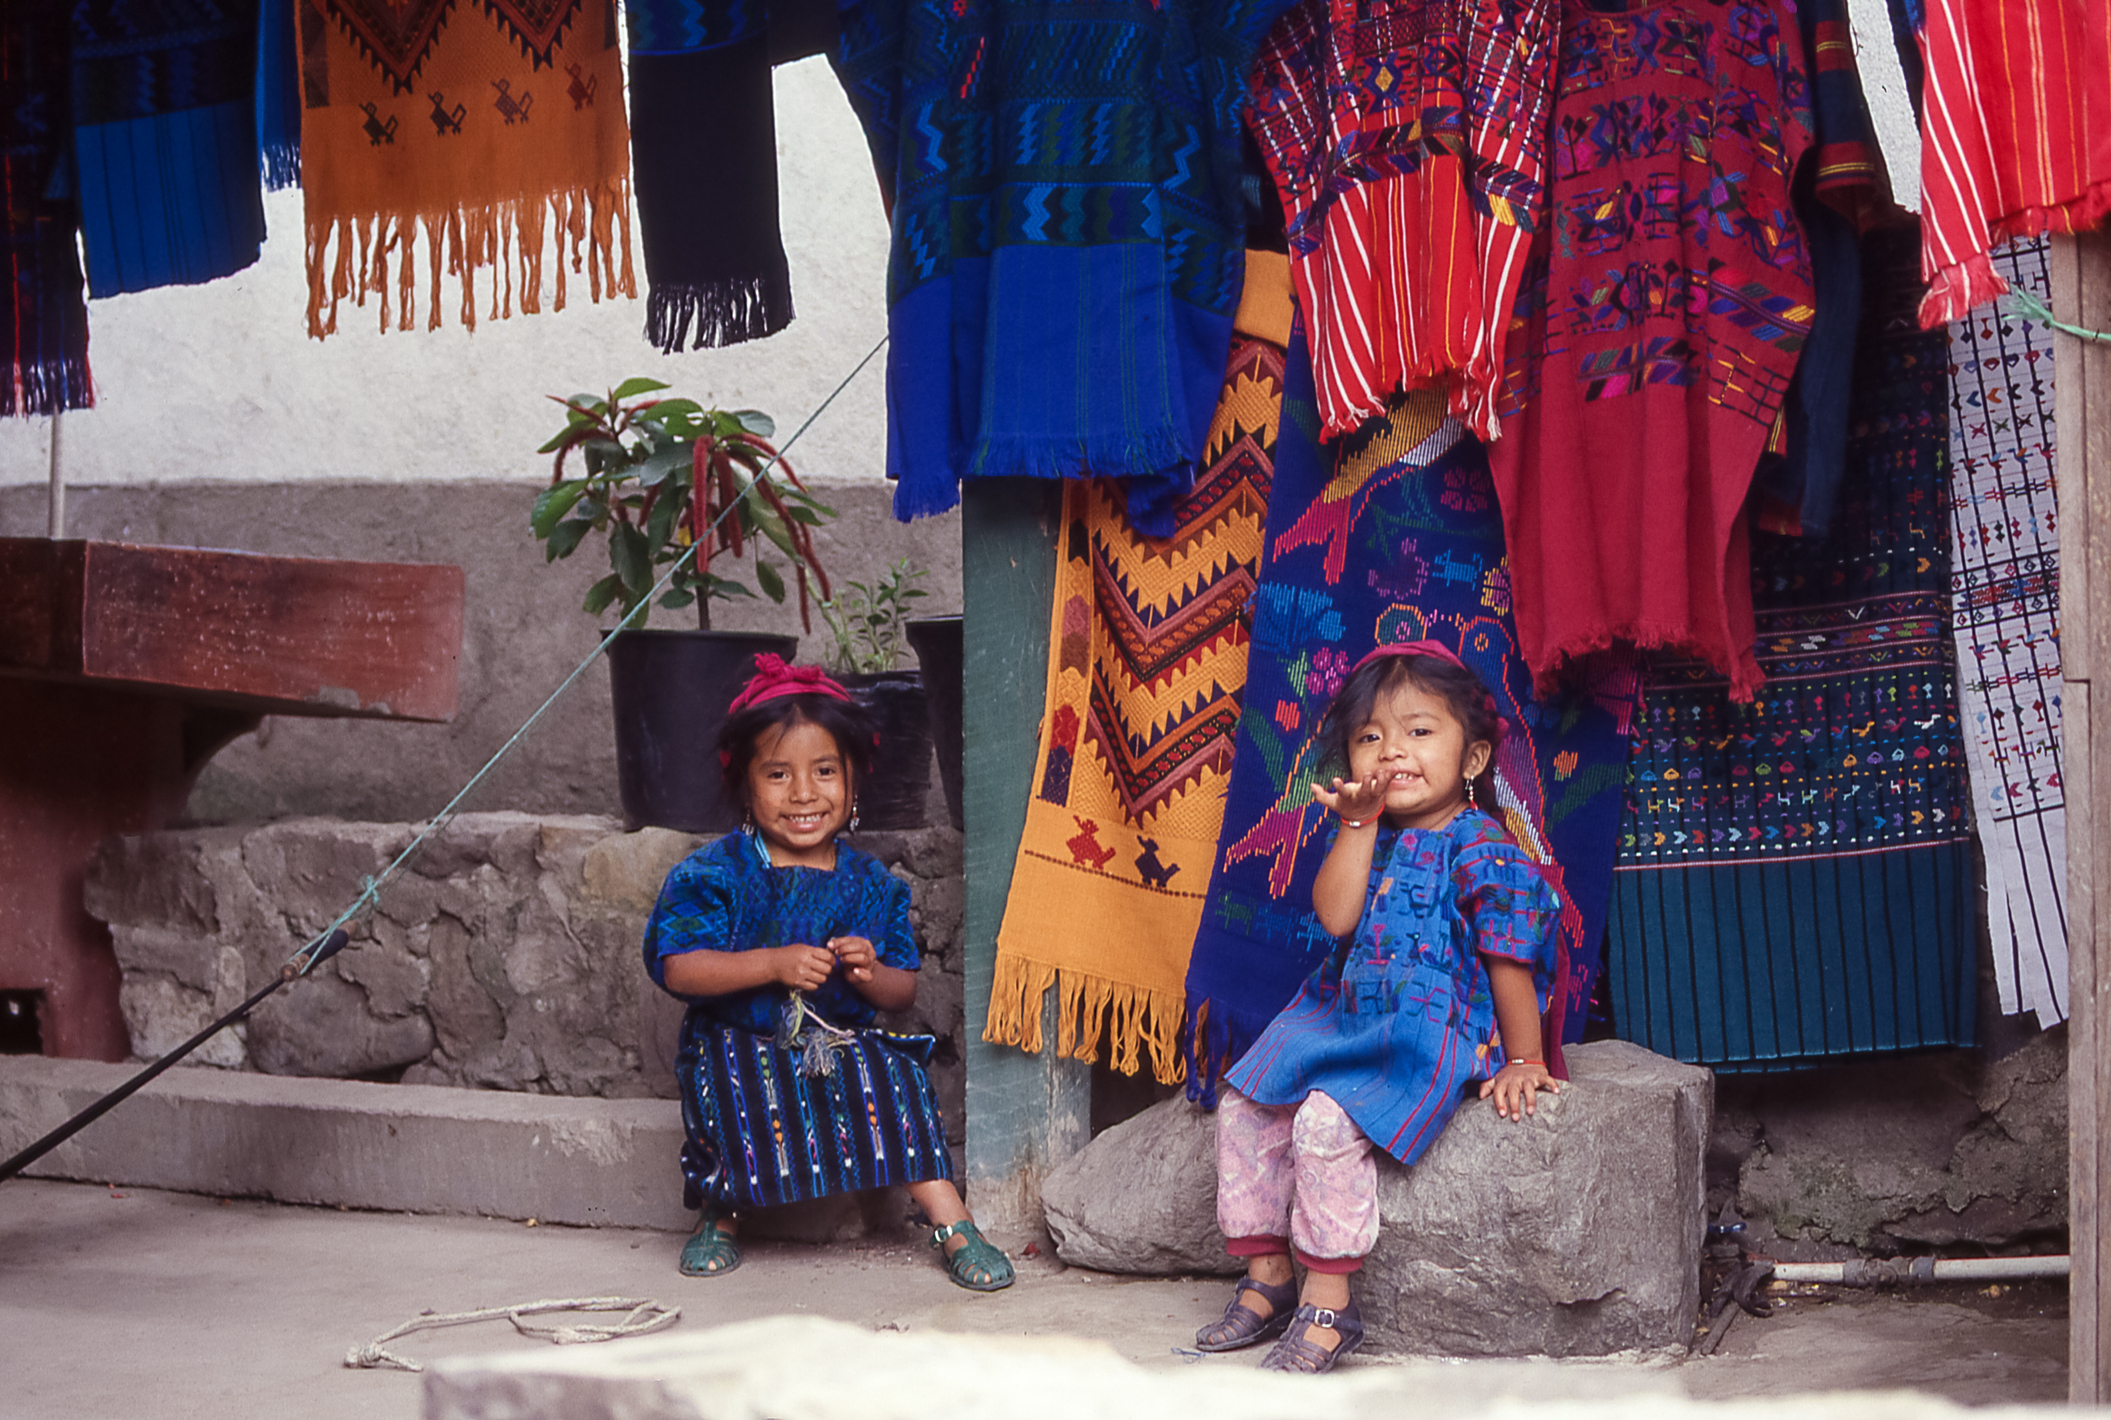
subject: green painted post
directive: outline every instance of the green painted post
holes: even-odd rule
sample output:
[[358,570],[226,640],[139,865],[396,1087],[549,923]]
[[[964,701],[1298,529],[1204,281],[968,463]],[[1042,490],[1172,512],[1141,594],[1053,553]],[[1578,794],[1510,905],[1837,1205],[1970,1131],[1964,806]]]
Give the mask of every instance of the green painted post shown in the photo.
[[[965,1013],[967,1041],[967,1181],[971,1206],[983,1228],[1018,1239],[1044,1230],[1039,1183],[1048,1170],[1082,1148],[1089,1138],[1089,1065],[1056,1057],[1051,1049],[1034,1056],[981,1040],[989,1008],[998,930],[1025,821],[1045,689],[1049,620],[1061,519],[1061,485],[1030,479],[971,479],[963,485],[965,909]],[[1053,1042],[1055,993],[1050,992],[1044,1018],[1044,1038]]]

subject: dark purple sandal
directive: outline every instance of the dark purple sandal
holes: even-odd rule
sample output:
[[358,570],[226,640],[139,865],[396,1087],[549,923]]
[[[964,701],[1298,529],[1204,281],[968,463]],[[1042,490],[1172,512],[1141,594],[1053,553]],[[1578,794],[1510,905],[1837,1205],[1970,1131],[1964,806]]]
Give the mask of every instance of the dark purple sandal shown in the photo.
[[[1197,1331],[1196,1349],[1211,1353],[1231,1351],[1279,1336],[1287,1326],[1296,1302],[1297,1293],[1295,1280],[1270,1286],[1248,1276],[1240,1278],[1222,1319]],[[1241,1299],[1248,1290],[1270,1306],[1270,1313],[1265,1317],[1241,1304]]]
[[[1263,1360],[1259,1369],[1307,1374],[1322,1374],[1330,1371],[1341,1358],[1359,1347],[1365,1335],[1358,1308],[1352,1301],[1346,1308],[1324,1309],[1302,1304],[1295,1311],[1291,1326]],[[1339,1339],[1330,1350],[1306,1338],[1313,1327],[1333,1328]]]

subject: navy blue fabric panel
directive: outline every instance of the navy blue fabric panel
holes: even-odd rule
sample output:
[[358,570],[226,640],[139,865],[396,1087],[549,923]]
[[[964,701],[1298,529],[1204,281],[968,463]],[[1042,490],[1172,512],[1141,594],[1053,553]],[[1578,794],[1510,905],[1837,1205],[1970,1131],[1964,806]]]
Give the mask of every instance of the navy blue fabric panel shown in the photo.
[[1722,1068],[1815,1064],[1831,1057],[1972,1044],[1975,1038],[1975,954],[1971,859],[1963,844],[1940,848],[1807,859],[1790,864],[1730,865],[1681,872],[1616,872],[1612,912],[1616,937],[1693,943],[1694,951],[1616,953],[1608,982],[1622,1035],[1663,1055]]

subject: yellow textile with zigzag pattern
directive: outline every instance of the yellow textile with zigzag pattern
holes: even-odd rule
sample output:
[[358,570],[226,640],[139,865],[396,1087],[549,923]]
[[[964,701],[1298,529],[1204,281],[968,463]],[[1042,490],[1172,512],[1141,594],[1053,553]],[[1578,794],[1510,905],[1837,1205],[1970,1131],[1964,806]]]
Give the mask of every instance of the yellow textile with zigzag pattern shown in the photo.
[[[1176,509],[1173,537],[1144,539],[1128,525],[1121,486],[1097,479],[1067,484],[1044,713],[1032,795],[1001,929],[985,1040],[1039,1051],[1044,993],[1059,990],[1056,1050],[1076,1058],[1097,1059],[1103,1040],[1113,1067],[1134,1074],[1147,1056],[1160,1082],[1181,1078],[1179,1038],[1187,966],[1215,855],[1246,667],[1250,614],[1281,406],[1282,348],[1243,332],[1236,338],[1197,487]],[[1287,268],[1279,257],[1249,269],[1249,281],[1280,272],[1287,296]]]

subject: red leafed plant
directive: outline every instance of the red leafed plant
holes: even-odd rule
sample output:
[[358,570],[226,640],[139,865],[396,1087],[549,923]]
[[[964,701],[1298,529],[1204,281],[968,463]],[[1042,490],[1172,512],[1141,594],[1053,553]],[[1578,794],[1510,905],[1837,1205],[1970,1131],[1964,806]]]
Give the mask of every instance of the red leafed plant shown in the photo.
[[[754,595],[746,585],[714,570],[714,555],[753,557],[754,580],[764,595],[781,604],[787,595],[784,574],[763,554],[765,542],[785,557],[797,582],[803,627],[811,631],[809,578],[823,600],[830,595],[829,581],[815,553],[812,531],[835,513],[815,498],[770,443],[774,422],[758,411],[713,411],[685,398],[653,398],[666,384],[642,377],[625,380],[604,398],[584,394],[554,399],[567,408],[566,426],[537,452],[554,454],[551,485],[536,498],[530,522],[550,561],[570,556],[591,533],[606,533],[611,572],[590,586],[582,606],[591,614],[619,602],[625,625],[643,625],[651,608],[640,609],[665,567],[696,551],[673,575],[657,604],[672,611],[696,604],[699,628],[709,630],[712,598]],[[584,470],[568,479],[566,460],[577,450]]]

